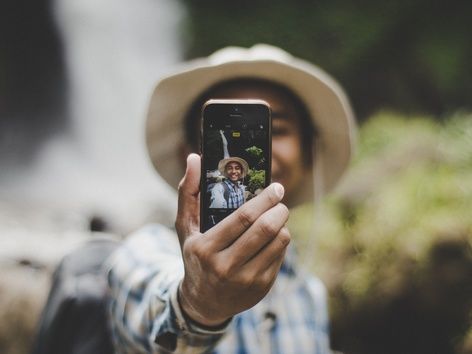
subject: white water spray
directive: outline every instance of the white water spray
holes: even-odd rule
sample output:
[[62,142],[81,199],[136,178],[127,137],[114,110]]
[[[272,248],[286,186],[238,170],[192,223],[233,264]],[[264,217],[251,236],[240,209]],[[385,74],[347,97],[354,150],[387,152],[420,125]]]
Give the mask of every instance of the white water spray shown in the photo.
[[100,215],[108,219],[117,231],[126,232],[142,223],[152,213],[161,221],[170,222],[176,207],[172,190],[164,184],[154,171],[148,159],[144,141],[144,122],[149,98],[154,85],[159,77],[181,58],[177,29],[182,16],[182,10],[174,0],[80,0],[54,0],[54,11],[64,44],[70,91],[70,103],[71,131],[53,139],[38,154],[32,166],[10,172],[0,186],[0,199],[4,205],[13,202],[21,212],[23,204],[33,213],[52,208],[57,213],[71,213],[82,215],[81,219],[94,214]]

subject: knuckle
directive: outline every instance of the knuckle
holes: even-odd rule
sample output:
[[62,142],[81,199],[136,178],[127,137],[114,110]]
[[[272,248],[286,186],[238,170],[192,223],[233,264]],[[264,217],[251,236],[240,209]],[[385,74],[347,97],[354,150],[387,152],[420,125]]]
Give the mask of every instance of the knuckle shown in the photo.
[[182,251],[184,258],[184,259],[193,258],[196,256],[195,247],[192,241],[188,239],[188,241],[187,239],[183,245],[182,250]]
[[285,222],[287,222],[289,215],[289,210],[285,204],[279,203],[275,206],[278,216],[277,220],[279,220],[285,224]]
[[186,246],[187,254],[191,255],[192,257],[196,257],[199,261],[199,263],[207,263],[210,261],[211,255],[209,254],[208,247],[206,247],[205,243],[201,242],[196,242],[196,240],[188,239],[186,242]]
[[218,280],[222,282],[227,282],[230,278],[230,269],[228,266],[220,265],[219,266],[215,266],[214,271],[214,273]]
[[185,177],[183,178],[179,181],[177,189],[179,193],[181,192],[184,187],[185,181]]
[[266,292],[271,286],[275,280],[276,275],[277,273],[272,272],[268,272],[266,271],[259,276],[256,282],[254,282],[253,287],[257,289],[261,292]]
[[182,221],[181,223],[180,219],[177,218],[174,223],[175,229],[178,231],[182,229]]
[[273,272],[265,272],[261,277],[261,287],[265,287],[269,286],[274,282],[277,275],[277,272],[275,271]]
[[237,211],[237,216],[238,220],[245,228],[249,228],[252,224],[254,222],[253,217],[249,210],[246,208],[239,208]]
[[288,208],[285,204],[281,203],[279,203],[278,206],[281,210],[281,213],[285,216],[283,217],[288,218],[289,214],[289,210]]
[[279,231],[276,224],[268,218],[266,217],[264,217],[260,219],[260,223],[259,226],[262,233],[266,235],[275,235]]
[[257,283],[256,278],[256,277],[251,274],[244,274],[242,275],[241,275],[238,281],[239,285],[244,288],[248,288],[252,287]]
[[285,248],[289,244],[291,240],[291,236],[287,228],[283,228],[279,233],[277,237],[278,238],[276,238],[283,248]]
[[183,233],[185,229],[185,224],[186,226],[185,219],[183,218],[178,216],[175,221],[174,224],[175,228],[178,233]]

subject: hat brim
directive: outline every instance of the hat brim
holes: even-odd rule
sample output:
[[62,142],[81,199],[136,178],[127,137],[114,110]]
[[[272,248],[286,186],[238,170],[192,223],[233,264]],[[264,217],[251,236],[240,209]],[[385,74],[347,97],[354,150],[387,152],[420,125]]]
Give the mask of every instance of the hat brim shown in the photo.
[[230,162],[236,162],[240,164],[242,168],[242,171],[241,178],[245,178],[248,173],[249,169],[249,165],[248,164],[244,159],[237,157],[229,157],[223,159],[219,161],[218,165],[218,169],[223,176],[227,177],[225,173],[226,165]]
[[[327,74],[319,68],[305,61],[291,57],[286,61],[261,59],[257,60],[235,60],[219,64],[214,64],[202,59],[194,60],[181,72],[163,79],[158,84],[152,96],[148,114],[146,134],[147,145],[151,160],[158,172],[172,187],[176,188],[184,173],[177,146],[184,140],[184,118],[194,101],[204,92],[218,82],[239,78],[257,78],[276,82],[293,91],[305,104],[317,132],[316,150],[314,156],[314,169],[319,168],[320,176],[323,180],[323,191],[318,191],[319,194],[329,191],[334,187],[349,163],[355,141],[355,122],[353,113],[347,98],[340,86]],[[306,187],[303,199],[313,198],[313,183],[310,177],[304,183]]]

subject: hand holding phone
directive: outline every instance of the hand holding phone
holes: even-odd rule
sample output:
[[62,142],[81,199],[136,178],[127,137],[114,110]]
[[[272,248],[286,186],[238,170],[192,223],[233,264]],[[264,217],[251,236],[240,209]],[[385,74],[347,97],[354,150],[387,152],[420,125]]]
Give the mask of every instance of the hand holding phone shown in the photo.
[[184,314],[194,321],[206,326],[218,326],[231,317],[253,306],[266,295],[273,283],[283,261],[285,250],[290,241],[290,235],[285,225],[289,214],[288,210],[281,202],[284,192],[282,185],[274,182],[256,197],[244,204],[219,223],[204,233],[199,233],[199,186],[201,161],[198,155],[192,154],[188,157],[186,174],[179,186],[179,200],[176,227],[183,255],[185,274],[179,289],[179,301]]

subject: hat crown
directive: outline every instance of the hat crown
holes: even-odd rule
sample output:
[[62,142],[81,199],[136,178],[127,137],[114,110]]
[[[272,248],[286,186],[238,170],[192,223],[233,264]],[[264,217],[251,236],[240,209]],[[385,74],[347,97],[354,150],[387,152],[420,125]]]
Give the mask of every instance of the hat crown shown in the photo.
[[269,60],[273,61],[288,62],[294,57],[282,49],[266,44],[257,44],[250,48],[246,48],[231,46],[218,50],[208,57],[209,62],[214,65],[218,65],[236,61],[256,61]]
[[206,58],[195,59],[185,64],[181,70],[162,79],[156,87],[149,107],[146,136],[149,154],[156,169],[163,178],[176,189],[184,173],[177,146],[185,140],[184,129],[184,119],[197,98],[204,92],[219,82],[241,78],[252,78],[270,81],[285,86],[304,102],[318,134],[313,155],[312,171],[305,176],[294,196],[292,206],[311,199],[315,196],[321,196],[333,188],[348,165],[353,150],[355,139],[355,122],[353,113],[348,100],[343,90],[330,75],[311,63],[295,57],[281,49],[267,44],[257,44],[250,48],[230,47],[221,49]]

